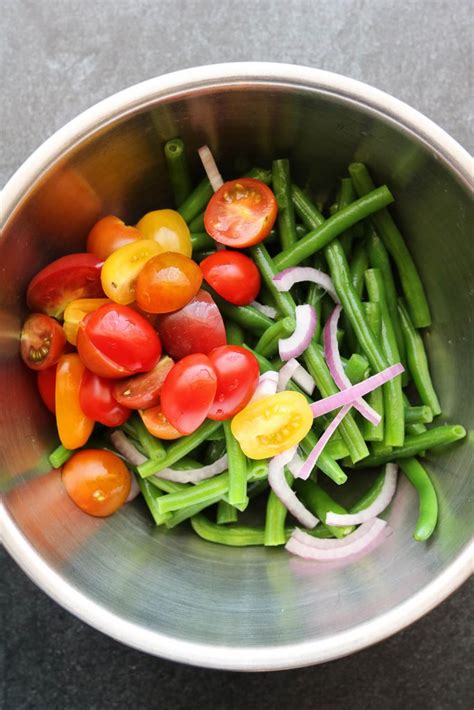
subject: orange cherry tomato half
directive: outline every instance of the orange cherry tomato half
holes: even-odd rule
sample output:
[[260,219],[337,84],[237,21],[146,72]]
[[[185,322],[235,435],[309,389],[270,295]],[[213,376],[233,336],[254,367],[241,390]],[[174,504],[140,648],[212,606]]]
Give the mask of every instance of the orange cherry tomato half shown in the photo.
[[134,227],[126,225],[122,220],[113,215],[109,215],[99,220],[94,226],[87,237],[87,251],[93,254],[99,259],[104,261],[116,250],[132,242],[143,238],[141,232]]
[[64,465],[62,469],[62,481],[69,496],[72,500],[83,512],[96,517],[106,517],[118,510],[126,501],[130,491],[131,483],[131,474],[122,460],[115,454],[109,451],[97,449],[87,449],[75,453]]
[[141,309],[152,313],[166,313],[178,310],[186,305],[197,294],[202,282],[202,273],[198,265],[190,258],[181,254],[173,252],[165,252],[150,259],[144,266],[138,276],[136,284],[136,302]]
[[242,178],[227,182],[212,196],[205,211],[204,222],[206,232],[218,242],[236,248],[244,248],[258,243],[267,237],[272,228],[276,218],[278,209],[276,199],[270,188],[260,181],[252,178]]
[[39,313],[35,313],[28,317],[23,326],[20,339],[21,355],[24,363],[30,368],[36,370],[44,370],[54,365],[63,353],[66,341],[64,332],[59,323],[54,319],[46,315]]
[[154,368],[148,372],[125,379],[115,383],[113,391],[113,395],[117,401],[124,406],[133,409],[147,409],[158,404],[160,400],[161,390],[166,377],[174,364],[173,360],[167,356],[163,356]]
[[61,357],[57,365],[55,395],[56,419],[58,432],[61,443],[68,449],[75,449],[85,445],[94,427],[94,421],[85,415],[81,408],[79,396],[81,383],[85,368],[77,354],[72,353]]
[[163,413],[160,405],[158,405],[139,412],[139,413],[148,432],[157,438],[164,440],[174,440],[183,436],[176,428],[172,426]]
[[257,360],[253,354],[240,346],[226,345],[212,351],[208,356],[217,376],[217,388],[215,398],[208,413],[209,418],[215,420],[228,420],[247,405],[255,391],[259,380],[259,366]]
[[181,434],[186,435],[195,431],[206,418],[215,397],[217,386],[217,379],[216,374],[208,357],[202,354],[192,354],[179,361],[169,373],[164,383],[161,393],[161,404],[162,412],[168,420]]
[[46,369],[38,371],[37,376],[37,384],[40,395],[43,402],[50,412],[54,414],[56,410],[55,403],[56,370],[56,366],[55,365]]
[[226,250],[222,250],[210,255],[199,263],[205,280],[222,298],[235,305],[247,305],[255,300],[260,290],[261,282],[259,271],[252,259],[240,252]]
[[84,414],[94,420],[110,427],[117,427],[124,423],[129,417],[131,413],[131,409],[123,406],[113,397],[114,380],[101,377],[86,369],[82,378],[79,395],[80,406]]

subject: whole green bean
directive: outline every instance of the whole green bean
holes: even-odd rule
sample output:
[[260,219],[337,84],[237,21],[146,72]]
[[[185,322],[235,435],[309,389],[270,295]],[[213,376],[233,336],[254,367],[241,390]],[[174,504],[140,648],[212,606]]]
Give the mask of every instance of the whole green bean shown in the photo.
[[278,206],[278,227],[282,249],[288,249],[297,241],[294,208],[291,196],[291,185],[289,163],[287,159],[273,160],[272,167],[272,187]]
[[206,233],[205,232],[193,233],[191,235],[192,252],[199,252],[211,250],[215,250],[216,244],[215,240]]
[[232,321],[228,321],[225,325],[227,343],[234,345],[242,346],[245,338],[243,330],[238,324]]
[[[381,388],[377,388],[368,394],[367,399],[368,404],[381,416],[381,420],[378,425],[374,425],[371,421],[364,420],[362,427],[363,434],[366,441],[383,441],[384,437],[384,414],[383,393]],[[380,341],[381,319],[380,307],[378,303],[367,302],[363,304],[364,309],[368,324],[375,337]]]
[[289,337],[294,332],[295,326],[295,320],[288,316],[274,322],[260,337],[254,348],[256,352],[266,357],[271,357],[277,353],[278,353],[278,344],[280,339]]
[[424,406],[405,406],[404,411],[405,424],[416,424],[423,423],[421,424],[431,423],[433,420],[433,414],[431,408],[423,405]]
[[232,546],[243,546],[264,545],[264,529],[255,527],[245,526],[239,524],[222,526],[211,522],[203,515],[195,515],[191,520],[191,525],[198,536],[210,542]]
[[350,526],[338,527],[325,524],[327,513],[347,514],[347,510],[341,506],[335,501],[319,486],[311,480],[303,481],[299,478],[295,483],[295,491],[304,504],[336,538],[342,538],[349,534],[353,531],[355,526]]
[[295,185],[292,185],[291,195],[295,211],[298,216],[308,230],[314,230],[325,222],[325,218],[307,195],[300,188]]
[[404,473],[415,488],[419,497],[419,514],[415,529],[414,538],[418,541],[425,541],[431,536],[437,524],[438,512],[438,504],[436,492],[430,477],[425,468],[420,464],[416,458],[399,459],[397,462]]
[[70,459],[75,452],[76,451],[65,448],[61,443],[49,456],[49,462],[52,468],[57,469],[61,468],[61,467],[65,462]]
[[213,194],[213,189],[207,177],[206,176],[199,184],[188,196],[180,206],[179,205],[178,211],[186,222],[189,224],[205,207]]
[[322,249],[334,239],[358,222],[393,201],[393,197],[387,187],[384,186],[357,200],[332,216],[317,228],[309,233],[290,248],[283,251],[275,258],[275,265],[278,271],[291,266],[295,266],[318,251]]
[[228,498],[231,505],[238,506],[243,504],[247,495],[247,461],[246,457],[243,453],[239,443],[232,433],[231,428],[231,422],[227,420],[223,422],[228,460],[229,486]]
[[238,519],[238,512],[236,508],[224,500],[219,500],[217,507],[217,524],[221,525],[222,524],[235,523]]
[[219,296],[211,289],[207,288],[218,306],[222,315],[231,320],[252,333],[259,336],[269,328],[275,322],[263,313],[252,306],[236,306],[226,301]]
[[[285,523],[288,510],[275,493],[271,489],[267,501],[264,534],[264,546],[276,546],[286,544]],[[285,469],[285,477],[288,484],[291,488],[294,478],[289,471]]]
[[140,416],[136,413],[129,421],[135,429],[137,438],[145,454],[148,458],[156,461],[160,461],[165,457],[166,453],[164,446],[161,440],[158,439],[148,432]]
[[138,484],[145,501],[157,526],[164,524],[170,517],[170,513],[160,513],[157,502],[165,493],[153,485],[148,480],[142,479],[138,479]]
[[[337,208],[337,212],[355,201],[356,195],[354,187],[351,178],[341,178]],[[341,244],[347,259],[351,251],[353,236],[353,229],[348,229],[340,237]]]
[[[387,209],[382,209],[371,217],[374,226],[397,266],[403,291],[407,299],[415,327],[425,327],[431,325],[431,317],[423,286],[414,262],[402,236]],[[373,194],[374,183],[365,165],[361,163],[354,163],[348,167],[356,190],[359,195]]]
[[400,298],[399,305],[399,309],[402,330],[405,340],[408,364],[409,369],[419,395],[423,404],[430,407],[434,416],[440,415],[441,411],[440,403],[434,389],[429,370],[428,361],[422,338],[415,329],[411,321],[404,303]]
[[166,142],[164,148],[164,154],[166,162],[172,190],[174,195],[176,207],[179,207],[192,191],[192,184],[183,141],[179,137]]

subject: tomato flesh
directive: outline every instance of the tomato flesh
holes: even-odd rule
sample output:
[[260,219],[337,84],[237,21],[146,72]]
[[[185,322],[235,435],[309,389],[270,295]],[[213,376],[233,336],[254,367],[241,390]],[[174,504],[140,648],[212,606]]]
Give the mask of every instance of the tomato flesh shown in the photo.
[[210,255],[199,263],[205,280],[221,297],[235,305],[247,305],[255,300],[260,290],[261,282],[259,270],[251,259],[242,253],[228,250],[222,250]]
[[247,405],[255,391],[259,380],[259,365],[254,355],[240,346],[226,345],[214,350],[208,355],[217,376],[217,388],[215,398],[207,417],[216,420],[226,420],[232,417]]
[[77,452],[65,463],[62,469],[62,481],[69,496],[82,511],[96,517],[105,517],[110,515],[120,508],[126,501],[130,491],[131,483],[131,475],[123,461],[115,454],[109,451],[96,449],[90,449]]
[[40,395],[43,402],[49,411],[54,414],[56,413],[55,398],[56,374],[56,367],[55,365],[46,369],[38,371],[37,376],[37,384]]
[[202,283],[202,274],[198,265],[188,257],[178,253],[166,252],[150,259],[145,265],[138,276],[136,284],[136,301],[139,307],[145,311],[153,313],[166,313],[177,310],[185,306],[197,293]]
[[86,369],[82,378],[80,387],[79,398],[80,406],[84,414],[95,421],[110,427],[117,427],[124,423],[129,417],[131,413],[131,409],[123,406],[113,397],[113,390],[115,383],[113,380],[101,377]]
[[164,383],[161,394],[161,404],[162,412],[168,420],[181,434],[186,435],[195,431],[206,418],[215,397],[217,386],[217,379],[216,374],[208,357],[202,354],[192,354],[177,362],[169,373]]
[[160,405],[158,405],[139,412],[145,426],[150,433],[157,438],[165,440],[174,440],[181,437],[182,435],[176,428],[172,426],[163,413]]
[[154,368],[148,372],[125,379],[115,383],[113,394],[116,400],[124,406],[133,409],[147,409],[153,407],[159,403],[162,387],[167,375],[172,368],[174,364],[173,360],[167,356],[163,356]]
[[176,252],[188,257],[192,255],[192,247],[190,233],[189,229],[184,219],[177,211],[169,209],[154,210],[144,215],[136,225],[137,230],[141,233],[142,238],[151,239],[155,241],[160,247],[162,252]]
[[63,330],[58,322],[50,316],[40,313],[35,313],[28,317],[23,326],[20,341],[22,359],[29,368],[36,370],[43,370],[51,367],[58,361],[64,350],[66,339]]
[[112,215],[108,215],[99,220],[90,231],[87,240],[87,251],[93,254],[99,259],[104,261],[114,252],[118,249],[128,244],[143,238],[141,233],[134,227],[126,225],[122,220],[117,217]]
[[102,263],[95,255],[87,253],[78,253],[65,256],[53,262],[40,271],[31,281],[27,290],[27,303],[30,310],[44,313],[57,318],[61,317],[68,303],[79,298],[98,298],[104,296],[101,284],[101,271]]
[[204,222],[206,232],[218,242],[233,247],[242,248],[257,244],[267,237],[273,226],[277,215],[277,204],[274,194],[264,183],[252,178],[243,178],[227,182],[212,196],[205,211]]
[[85,372],[85,368],[78,355],[73,353],[61,357],[57,365],[55,393],[56,422],[60,441],[67,449],[75,449],[85,445],[94,427],[94,421],[85,415],[81,408],[79,396],[82,378]]

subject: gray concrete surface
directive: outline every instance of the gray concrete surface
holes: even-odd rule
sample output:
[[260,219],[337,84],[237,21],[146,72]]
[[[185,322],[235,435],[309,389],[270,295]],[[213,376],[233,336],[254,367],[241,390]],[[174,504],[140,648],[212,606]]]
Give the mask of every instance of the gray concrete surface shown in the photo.
[[[473,151],[472,55],[473,3],[468,0],[146,0],[2,0],[0,58],[2,82],[0,184],[4,183],[31,151],[60,126],[97,101],[133,83],[170,71],[194,65],[236,60],[270,60],[304,64],[342,73],[376,86],[411,104],[441,125],[467,149]],[[327,709],[430,708],[463,709],[472,707],[474,694],[469,672],[472,643],[467,585],[420,622],[382,644],[345,659],[309,669],[254,676],[198,670],[155,659],[117,644],[67,614],[33,586],[11,560],[1,553],[1,631],[4,655],[0,656],[1,705],[5,710],[65,708],[71,710],[114,708],[218,708]]]

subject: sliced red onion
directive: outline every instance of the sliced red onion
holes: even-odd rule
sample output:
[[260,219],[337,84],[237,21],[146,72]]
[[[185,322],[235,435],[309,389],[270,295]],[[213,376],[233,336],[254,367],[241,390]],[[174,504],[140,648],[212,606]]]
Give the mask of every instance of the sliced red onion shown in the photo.
[[141,492],[139,486],[133,473],[131,473],[131,485],[129,494],[125,502],[126,503],[128,503],[134,500],[140,493]]
[[156,474],[154,474],[156,478],[162,479],[178,483],[197,483],[203,480],[211,478],[227,470],[228,464],[227,454],[224,454],[223,456],[211,464],[197,469],[183,470],[174,469],[170,468],[166,468]]
[[205,170],[210,183],[215,193],[224,183],[224,182],[215,162],[214,158],[208,146],[205,145],[198,149],[198,152]]
[[[342,307],[338,304],[332,312],[324,327],[323,333],[325,356],[331,374],[338,387],[342,390],[351,387],[351,383],[344,370],[340,356],[337,338],[337,326]],[[376,426],[380,423],[381,417],[376,411],[361,398],[359,398],[353,402],[353,406],[367,419]]]
[[268,476],[268,482],[273,491],[285,506],[290,513],[306,528],[314,528],[319,521],[299,500],[294,492],[287,483],[284,472],[285,466],[291,462],[296,453],[297,447],[292,448],[272,458],[269,463]]
[[386,465],[384,483],[378,496],[373,503],[363,510],[354,514],[340,514],[329,512],[326,517],[326,524],[336,526],[356,525],[367,522],[375,517],[386,509],[390,503],[395,493],[397,478],[397,464],[390,463]]
[[319,439],[317,443],[310,453],[308,457],[301,468],[298,472],[298,477],[306,480],[309,476],[315,465],[322,451],[341,422],[351,408],[350,404],[344,406],[334,418]]
[[289,291],[293,285],[300,282],[309,281],[318,285],[330,295],[334,302],[339,303],[339,299],[332,281],[329,275],[315,268],[309,267],[289,267],[276,274],[272,279],[278,291]]
[[293,373],[292,378],[295,383],[299,385],[301,389],[309,395],[311,395],[315,388],[315,382],[313,378],[307,370],[303,366],[299,364],[299,365],[295,372]]
[[295,478],[299,478],[301,469],[304,465],[304,461],[297,452],[291,460],[287,465],[287,467],[294,477]]
[[256,389],[249,403],[251,403],[260,399],[263,397],[275,394],[277,392],[278,374],[276,371],[268,371],[260,375],[258,384]]
[[314,416],[317,417],[324,415],[347,404],[352,404],[354,400],[365,395],[404,372],[404,367],[399,363],[389,367],[365,380],[342,391],[313,403],[311,406]]
[[263,304],[257,301],[252,301],[249,305],[258,310],[271,319],[276,319],[277,311],[274,307]]
[[348,560],[363,552],[368,552],[385,536],[387,523],[379,518],[375,518],[359,527],[356,531],[341,539],[319,539],[296,529],[286,545],[286,549],[294,554],[307,559],[330,562],[343,559]]
[[131,464],[137,466],[147,461],[147,458],[139,451],[122,431],[116,430],[111,433],[110,437],[113,444],[117,451]]
[[316,328],[316,313],[314,308],[308,304],[296,306],[295,313],[296,328],[290,337],[279,340],[279,351],[280,357],[283,361],[287,361],[292,358],[296,358],[304,352],[311,342]]
[[313,393],[315,386],[315,382],[311,375],[303,368],[295,358],[291,358],[286,364],[282,366],[279,372],[279,377],[277,391],[283,391],[286,387],[290,379],[291,379],[303,389],[306,393],[310,395]]

